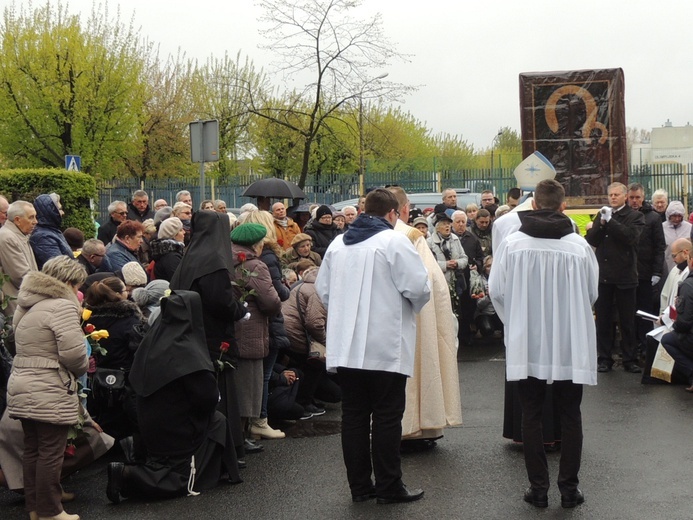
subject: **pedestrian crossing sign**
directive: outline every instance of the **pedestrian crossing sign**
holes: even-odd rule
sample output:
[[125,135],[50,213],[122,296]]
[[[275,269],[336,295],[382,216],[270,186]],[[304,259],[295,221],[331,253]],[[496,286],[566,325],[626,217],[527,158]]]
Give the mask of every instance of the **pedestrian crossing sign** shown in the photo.
[[73,171],[77,172],[81,171],[81,156],[73,155],[65,155],[65,166],[67,171]]

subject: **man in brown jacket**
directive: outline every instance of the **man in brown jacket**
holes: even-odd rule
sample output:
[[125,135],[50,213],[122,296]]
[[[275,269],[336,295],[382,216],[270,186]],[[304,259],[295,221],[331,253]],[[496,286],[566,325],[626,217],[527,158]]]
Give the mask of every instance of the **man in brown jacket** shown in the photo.
[[274,222],[277,236],[277,241],[281,248],[285,250],[291,249],[292,243],[291,245],[292,240],[297,234],[302,233],[297,223],[287,216],[285,205],[281,202],[276,202],[272,207],[272,214],[274,218]]

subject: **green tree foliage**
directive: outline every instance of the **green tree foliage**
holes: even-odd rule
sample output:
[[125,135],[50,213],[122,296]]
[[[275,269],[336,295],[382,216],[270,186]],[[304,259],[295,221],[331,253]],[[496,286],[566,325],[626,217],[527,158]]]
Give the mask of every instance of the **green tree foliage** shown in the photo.
[[254,147],[249,138],[248,129],[251,114],[246,110],[250,96],[261,97],[266,81],[262,70],[256,71],[252,61],[247,58],[242,61],[240,51],[233,60],[226,52],[223,58],[210,57],[203,66],[195,69],[190,93],[192,107],[200,119],[218,119],[219,126],[220,159],[214,166],[221,177],[238,174],[238,160],[249,154]]
[[401,172],[420,170],[431,170],[433,166],[431,159],[435,154],[433,144],[425,124],[415,118],[411,113],[403,111],[401,108],[382,105],[369,105],[364,111],[363,125],[364,153],[369,171],[376,172],[392,171]]
[[[309,0],[299,3],[289,0],[262,0],[259,4],[265,13],[262,19],[267,28],[263,32],[270,42],[267,47],[277,55],[276,71],[289,80],[308,74],[312,77],[302,90],[297,90],[286,98],[291,101],[279,107],[267,100],[250,97],[249,110],[256,115],[298,134],[301,140],[302,155],[299,185],[304,186],[314,156],[312,148],[316,141],[321,140],[330,119],[355,101],[386,96],[392,97],[411,88],[394,83],[371,80],[393,59],[401,57],[383,34],[381,17],[377,15],[369,20],[352,19],[351,11],[360,4],[360,0]],[[298,116],[293,118],[287,112]]]
[[87,174],[56,169],[15,169],[13,170],[0,170],[0,192],[6,196],[11,203],[17,200],[25,200],[31,202],[39,195],[54,192],[61,196],[61,203],[65,212],[63,220],[63,229],[70,227],[76,227],[83,231],[86,238],[92,238],[96,235],[90,207],[90,199],[96,198],[96,184],[94,178]]
[[139,80],[142,68],[141,49],[138,34],[129,26],[122,25],[119,19],[110,19],[106,8],[95,8],[83,28],[77,16],[69,15],[66,7],[58,1],[31,11],[31,5],[18,11],[14,6],[5,9],[0,32],[0,86],[0,151],[11,166],[60,166],[64,164],[64,155],[80,154],[85,172],[110,175],[127,148],[132,145],[143,96],[143,88]]
[[163,177],[194,174],[194,167],[190,161],[189,141],[184,134],[184,130],[193,118],[189,93],[192,81],[192,63],[182,55],[161,58],[159,52],[147,51],[141,80],[144,88],[144,95],[137,120],[136,137],[128,148],[124,150],[122,158],[126,169],[129,175],[143,181],[148,177]]
[[478,167],[478,161],[473,146],[468,144],[461,136],[448,134],[439,134],[433,137],[433,143],[435,151],[435,156],[438,157],[438,169],[444,176],[452,172]]

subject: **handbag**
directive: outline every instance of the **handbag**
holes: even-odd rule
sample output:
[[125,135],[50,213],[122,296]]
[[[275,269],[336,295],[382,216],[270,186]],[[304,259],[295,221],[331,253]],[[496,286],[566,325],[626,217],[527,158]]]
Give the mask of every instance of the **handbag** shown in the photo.
[[326,361],[326,346],[312,338],[308,332],[305,323],[305,317],[300,304],[300,300],[299,296],[301,287],[303,283],[301,281],[296,292],[296,300],[297,308],[302,327],[306,336],[306,342],[308,346],[308,356],[307,360],[316,362],[325,363]]
[[114,407],[116,403],[124,400],[126,395],[126,381],[127,379],[126,372],[120,369],[96,368],[92,380],[92,396],[98,405],[110,408]]

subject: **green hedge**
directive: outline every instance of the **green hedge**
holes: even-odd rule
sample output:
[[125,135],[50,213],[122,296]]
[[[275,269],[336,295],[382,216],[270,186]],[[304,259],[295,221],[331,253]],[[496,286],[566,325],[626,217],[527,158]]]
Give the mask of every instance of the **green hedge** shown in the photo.
[[95,234],[93,215],[90,205],[90,200],[96,198],[96,184],[94,178],[87,174],[57,169],[8,169],[0,171],[0,192],[11,202],[19,200],[33,201],[38,195],[54,192],[61,196],[61,201],[65,214],[63,220],[63,229],[70,227],[76,227],[83,231],[85,238],[93,238]]

